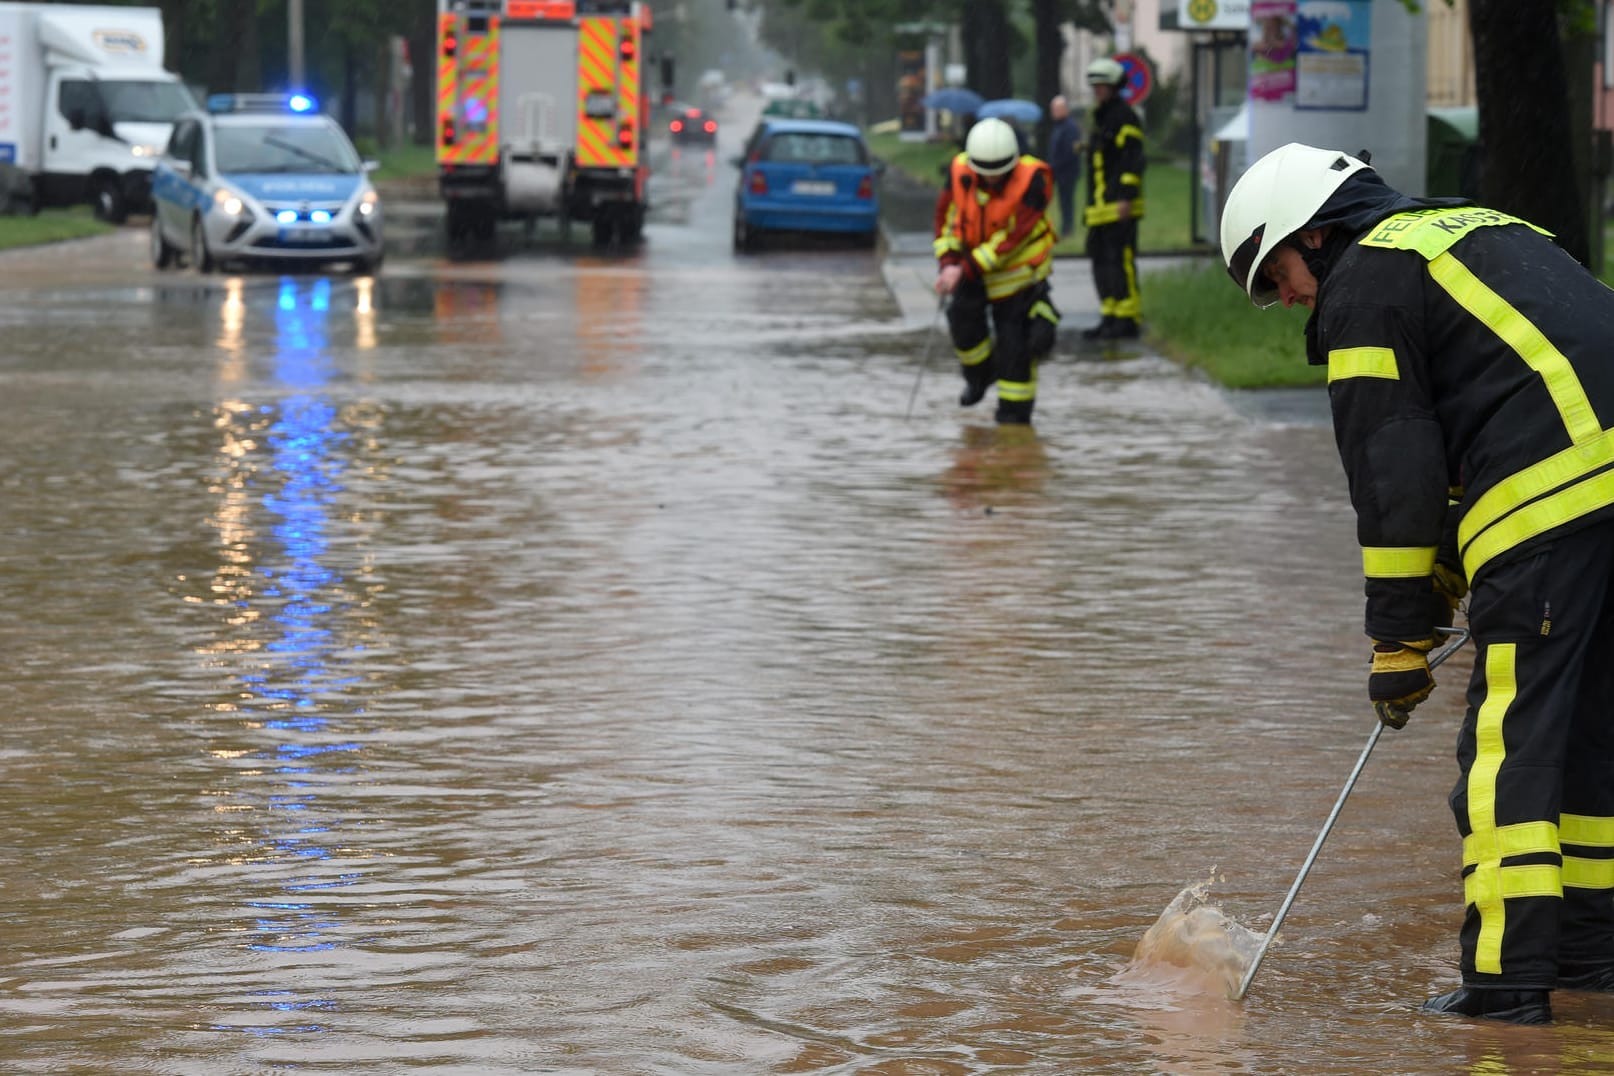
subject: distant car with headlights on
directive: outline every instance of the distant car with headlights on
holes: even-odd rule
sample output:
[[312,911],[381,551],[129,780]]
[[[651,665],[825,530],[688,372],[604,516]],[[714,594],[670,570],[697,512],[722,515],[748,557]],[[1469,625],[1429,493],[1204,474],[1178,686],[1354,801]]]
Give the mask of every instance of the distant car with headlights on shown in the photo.
[[340,126],[305,95],[224,95],[210,97],[206,112],[185,113],[176,121],[167,148],[155,166],[152,189],[151,258],[159,270],[184,261],[203,274],[229,263],[298,265],[346,262],[358,273],[372,272],[381,265],[384,254],[381,202],[367,175],[373,165],[363,161]]
[[878,184],[884,167],[873,158],[857,126],[832,120],[764,120],[750,138],[744,156],[737,161],[741,172],[735,198],[733,244],[736,251],[753,251],[763,233],[793,231],[841,233],[871,248],[877,242],[879,209]]
[[715,119],[698,107],[686,107],[676,113],[669,122],[669,132],[674,144],[692,144],[715,145],[718,132],[718,124]]

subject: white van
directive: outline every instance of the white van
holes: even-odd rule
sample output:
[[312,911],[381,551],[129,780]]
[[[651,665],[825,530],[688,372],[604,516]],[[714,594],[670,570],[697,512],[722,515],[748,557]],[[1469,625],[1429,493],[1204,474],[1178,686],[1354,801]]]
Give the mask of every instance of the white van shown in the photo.
[[155,8],[0,2],[0,201],[22,210],[90,201],[101,218],[118,223],[130,212],[149,209],[152,166],[169,139],[175,117],[199,106],[178,76],[163,69],[164,41],[161,11]]

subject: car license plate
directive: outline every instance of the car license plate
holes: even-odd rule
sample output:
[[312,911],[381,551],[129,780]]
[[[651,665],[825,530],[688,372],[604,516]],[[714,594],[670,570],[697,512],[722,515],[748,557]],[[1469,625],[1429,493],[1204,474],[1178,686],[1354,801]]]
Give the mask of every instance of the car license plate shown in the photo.
[[317,243],[325,241],[328,234],[326,229],[310,227],[300,227],[296,228],[281,228],[280,233],[280,242],[291,245]]
[[795,180],[791,186],[792,193],[803,195],[822,196],[835,195],[836,187],[833,181],[815,180]]

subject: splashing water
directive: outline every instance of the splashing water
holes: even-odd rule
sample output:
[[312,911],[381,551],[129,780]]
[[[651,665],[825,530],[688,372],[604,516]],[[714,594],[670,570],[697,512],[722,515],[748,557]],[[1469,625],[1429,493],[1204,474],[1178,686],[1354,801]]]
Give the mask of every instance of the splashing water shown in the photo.
[[1262,937],[1232,920],[1209,900],[1209,889],[1217,879],[1213,870],[1211,877],[1182,889],[1141,939],[1131,961],[1115,980],[1233,996],[1260,948]]

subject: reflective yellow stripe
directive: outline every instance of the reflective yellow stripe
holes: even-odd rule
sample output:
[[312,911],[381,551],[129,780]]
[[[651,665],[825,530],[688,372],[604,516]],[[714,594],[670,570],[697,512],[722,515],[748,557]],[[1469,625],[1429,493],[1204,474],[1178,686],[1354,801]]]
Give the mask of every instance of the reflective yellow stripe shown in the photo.
[[987,338],[972,348],[961,350],[955,348],[955,352],[961,364],[966,366],[977,365],[989,357],[992,351],[991,340]]
[[[1495,832],[1496,845],[1502,857],[1541,853],[1558,854],[1560,850],[1558,827],[1550,821],[1536,821],[1499,827]],[[1476,865],[1482,861],[1484,848],[1470,836],[1463,841],[1464,866]]]
[[1123,173],[1118,177],[1121,184],[1126,185],[1137,186],[1141,185],[1141,177],[1133,173]]
[[1031,308],[1028,317],[1040,317],[1051,322],[1058,323],[1059,319],[1050,303],[1044,300],[1038,300]]
[[[1120,220],[1117,203],[1104,201],[1101,193],[1094,204],[1086,207],[1084,211],[1084,224],[1090,227],[1095,225],[1115,223]],[[1145,208],[1144,199],[1141,197],[1131,200],[1131,219],[1143,218]]]
[[1415,578],[1429,575],[1433,572],[1437,553],[1437,547],[1362,547],[1363,575],[1370,578]]
[[950,234],[945,234],[933,240],[933,249],[935,256],[939,258],[950,252],[963,252],[964,248],[961,240]]
[[1470,579],[1474,578],[1481,567],[1491,559],[1525,541],[1614,503],[1614,471],[1607,471],[1519,509],[1478,537],[1462,551],[1465,572]]
[[1045,279],[1050,275],[1052,267],[1052,259],[1045,259],[1040,264],[1011,268],[989,274],[984,278],[989,300],[1001,299],[1018,292],[1029,285]]
[[1614,817],[1588,816],[1565,814],[1560,817],[1560,832],[1563,843],[1587,847],[1614,848]]
[[1033,375],[1031,381],[1021,382],[998,380],[997,385],[998,397],[1000,401],[1020,402],[1034,400],[1036,393],[1035,364],[1033,364]]
[[1475,957],[1475,971],[1500,975],[1502,940],[1505,920],[1501,860],[1503,854],[1495,816],[1496,779],[1506,754],[1502,725],[1516,693],[1516,643],[1493,643],[1485,649],[1485,698],[1478,711],[1476,725],[1476,756],[1466,779],[1470,836],[1465,840],[1465,853],[1476,866],[1465,882],[1465,901],[1475,906],[1481,921]]
[[1123,250],[1122,267],[1127,290],[1125,295],[1115,301],[1114,316],[1135,320],[1141,319],[1141,304],[1136,276],[1135,259],[1135,250],[1129,245]]
[[1581,446],[1573,446],[1526,468],[1497,483],[1480,496],[1463,518],[1459,531],[1459,546],[1466,546],[1480,532],[1521,505],[1552,489],[1579,478],[1614,462],[1614,431],[1606,431],[1598,438]]
[[1399,372],[1393,348],[1367,346],[1329,350],[1327,358],[1328,370],[1327,379],[1330,384],[1336,381],[1359,377],[1366,377],[1399,380]]
[[1477,278],[1448,251],[1430,262],[1430,274],[1456,301],[1513,349],[1543,380],[1560,414],[1573,443],[1580,444],[1597,438],[1603,431],[1574,369],[1566,358],[1534,324]]
[[1139,126],[1130,124],[1126,124],[1119,128],[1115,140],[1115,145],[1118,147],[1122,146],[1128,137],[1134,137],[1141,141],[1143,140],[1143,132]]
[[1591,859],[1573,856],[1564,856],[1562,878],[1564,887],[1597,890],[1614,890],[1614,859]]
[[1454,208],[1432,208],[1408,211],[1385,219],[1377,225],[1373,233],[1360,240],[1360,245],[1417,251],[1427,259],[1433,260],[1475,229],[1482,227],[1519,224],[1550,237],[1551,233],[1528,222],[1493,210],[1470,206]]
[[1493,938],[1488,935],[1491,925],[1485,917],[1486,906],[1496,906],[1496,918],[1499,923],[1502,916],[1502,900],[1530,897],[1563,897],[1562,871],[1558,866],[1535,864],[1502,867],[1497,871],[1481,875],[1477,872],[1465,879],[1465,901],[1481,908],[1482,922],[1478,949],[1475,957],[1476,971],[1500,974],[1500,951],[1501,929],[1497,929]]

